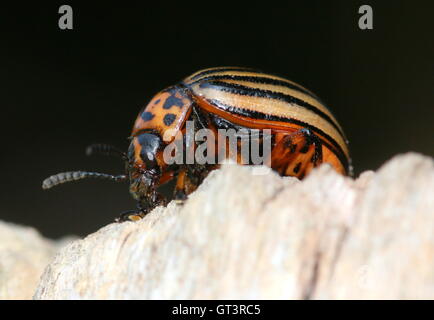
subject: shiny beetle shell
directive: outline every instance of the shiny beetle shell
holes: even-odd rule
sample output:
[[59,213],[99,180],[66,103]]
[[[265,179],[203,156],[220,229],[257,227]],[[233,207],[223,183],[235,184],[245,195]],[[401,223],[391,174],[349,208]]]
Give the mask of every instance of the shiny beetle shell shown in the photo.
[[[130,146],[127,153],[122,155],[126,163],[126,175],[116,176],[84,172],[64,173],[51,177],[44,182],[47,188],[66,181],[77,180],[88,177],[97,177],[116,181],[125,180],[129,181],[131,194],[138,202],[138,209],[124,214],[120,220],[128,219],[133,220],[144,215],[158,205],[167,203],[165,199],[157,190],[159,186],[175,178],[174,200],[183,200],[197,188],[210,171],[218,168],[219,164],[167,164],[163,155],[165,148],[177,138],[173,133],[185,134],[187,120],[194,121],[196,129],[209,129],[218,134],[219,129],[242,129],[252,133],[254,129],[270,129],[272,139],[269,166],[283,176],[294,176],[301,179],[315,167],[323,163],[328,163],[338,172],[345,175],[352,175],[352,169],[347,140],[340,125],[331,112],[315,94],[298,84],[284,78],[247,68],[233,67],[220,67],[207,69],[196,72],[179,83],[156,94],[140,112],[133,126]],[[240,153],[235,156],[239,163],[248,164]],[[169,129],[173,138],[164,137]],[[219,151],[223,146],[217,143],[215,150]]]
[[[186,120],[190,119],[193,106],[203,114],[221,118],[232,124],[246,128],[271,129],[275,135],[271,166],[281,174],[302,178],[315,166],[321,163],[328,163],[340,174],[351,174],[351,165],[347,140],[340,125],[330,111],[314,93],[299,85],[283,78],[245,68],[225,67],[207,69],[197,72],[185,79],[180,84],[158,93],[140,113],[133,128],[133,135],[148,130],[153,130],[162,136],[167,129],[182,130]],[[302,129],[319,138],[321,159],[312,162],[315,146],[303,148],[308,138],[306,135],[292,135]],[[136,161],[141,162],[141,158],[137,156]],[[140,144],[136,141],[136,146],[140,149]]]

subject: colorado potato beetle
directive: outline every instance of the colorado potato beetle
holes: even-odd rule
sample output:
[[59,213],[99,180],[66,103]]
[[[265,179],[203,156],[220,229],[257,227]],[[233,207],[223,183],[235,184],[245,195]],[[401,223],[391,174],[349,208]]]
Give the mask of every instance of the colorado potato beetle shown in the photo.
[[[140,112],[134,124],[130,138],[130,145],[126,153],[108,145],[93,145],[88,149],[88,153],[98,152],[119,155],[126,163],[126,173],[117,176],[93,172],[80,171],[59,173],[46,179],[43,183],[43,188],[47,189],[65,182],[91,178],[100,178],[115,181],[129,181],[130,192],[138,204],[137,209],[123,213],[118,221],[139,219],[155,207],[166,203],[166,199],[156,190],[160,186],[176,177],[176,183],[173,199],[182,201],[197,188],[210,171],[219,167],[220,163],[216,161],[188,163],[183,154],[181,162],[168,163],[165,151],[170,144],[179,143],[185,149],[189,144],[185,136],[189,122],[194,125],[193,133],[206,129],[216,136],[220,136],[220,130],[234,130],[239,133],[237,137],[255,138],[260,144],[264,144],[264,135],[258,132],[266,128],[269,132],[271,151],[267,156],[269,166],[283,176],[293,176],[301,179],[315,167],[322,163],[328,163],[338,172],[345,175],[352,175],[352,169],[347,140],[340,125],[330,111],[315,94],[298,84],[281,77],[246,68],[234,67],[219,67],[206,69],[196,72],[179,83],[156,94]],[[234,154],[230,154],[227,140],[195,141],[190,144],[193,148],[193,152],[205,144],[207,159],[214,159],[223,152],[223,157],[234,156],[235,161],[241,164],[253,164],[237,149]],[[181,149],[175,148],[175,154]],[[165,135],[170,132],[169,139]]]

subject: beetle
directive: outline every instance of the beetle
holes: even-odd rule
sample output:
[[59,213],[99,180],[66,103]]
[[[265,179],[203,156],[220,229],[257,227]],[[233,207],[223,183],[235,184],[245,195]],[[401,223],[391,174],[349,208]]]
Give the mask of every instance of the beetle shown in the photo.
[[[248,135],[258,129],[268,129],[271,134],[271,149],[269,166],[282,176],[292,176],[302,179],[315,167],[322,163],[328,163],[338,172],[344,175],[352,175],[352,167],[347,140],[341,126],[331,112],[316,95],[301,85],[281,77],[242,67],[218,67],[201,70],[191,75],[175,85],[167,88],[156,94],[139,113],[132,130],[129,148],[125,153],[109,145],[91,145],[87,151],[88,155],[97,152],[110,155],[114,154],[120,156],[126,163],[126,173],[117,176],[93,172],[81,171],[59,173],[44,180],[43,188],[48,189],[61,183],[89,178],[98,178],[116,181],[128,181],[130,193],[137,202],[137,209],[125,212],[116,221],[135,220],[140,219],[158,205],[163,205],[168,201],[157,191],[158,187],[176,178],[173,199],[181,202],[200,185],[209,172],[219,167],[218,163],[193,164],[181,163],[166,163],[163,150],[170,144],[181,139],[184,147],[186,146],[185,136],[186,124],[190,121],[197,125],[194,130],[207,129],[217,134],[219,129],[243,129]],[[227,147],[227,142],[217,142],[215,156],[223,146]],[[234,156],[238,163],[247,164],[239,152]],[[164,137],[169,130],[173,133],[169,139]],[[256,138],[263,143],[263,135]],[[195,149],[201,144],[194,141]],[[228,157],[229,153],[225,149],[224,156]],[[177,137],[176,133],[182,133],[181,138]]]

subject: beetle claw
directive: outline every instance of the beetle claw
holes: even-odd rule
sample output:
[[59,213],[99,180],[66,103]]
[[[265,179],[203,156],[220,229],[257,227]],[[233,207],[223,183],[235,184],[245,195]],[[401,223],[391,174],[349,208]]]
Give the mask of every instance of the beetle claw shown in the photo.
[[142,219],[146,214],[144,211],[138,210],[131,210],[121,213],[121,215],[117,218],[115,220],[115,222],[120,223],[128,221],[137,221]]
[[180,199],[176,199],[174,200],[175,204],[180,206],[184,205],[185,201],[186,200]]

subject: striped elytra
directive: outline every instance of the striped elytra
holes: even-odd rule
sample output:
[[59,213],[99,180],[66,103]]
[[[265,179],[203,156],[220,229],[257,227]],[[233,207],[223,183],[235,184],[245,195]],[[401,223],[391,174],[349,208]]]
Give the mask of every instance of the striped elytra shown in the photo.
[[[105,145],[99,149],[102,153],[120,155],[126,165],[126,174],[115,176],[81,171],[63,173],[50,177],[44,182],[43,187],[48,188],[65,182],[78,180],[90,177],[129,182],[131,195],[138,201],[137,209],[124,213],[118,221],[133,220],[142,217],[158,205],[164,204],[168,201],[156,188],[171,180],[176,178],[173,199],[183,200],[200,185],[209,172],[219,167],[219,162],[200,164],[195,162],[167,163],[163,154],[173,142],[179,142],[186,148],[185,134],[188,127],[187,121],[193,121],[195,133],[200,129],[209,129],[218,137],[221,129],[229,129],[244,130],[249,137],[254,136],[255,129],[268,129],[271,133],[271,152],[267,164],[282,176],[304,177],[315,167],[323,163],[328,163],[338,172],[345,175],[352,175],[352,169],[347,140],[342,128],[326,105],[311,91],[296,83],[281,77],[257,71],[253,69],[236,67],[220,67],[206,69],[196,72],[178,83],[157,93],[139,113],[132,130],[129,149],[126,153]],[[207,141],[207,154],[216,157],[223,149],[226,157],[233,156],[227,153],[227,141],[216,140],[212,142]],[[238,149],[235,158],[239,164],[250,164],[249,160],[244,159],[244,155]],[[193,146],[195,150],[200,147],[201,142],[194,141]],[[260,143],[264,143],[264,138],[257,136]]]
[[[302,178],[315,166],[323,162],[328,163],[337,171],[343,174],[352,174],[351,164],[347,140],[340,125],[331,112],[315,94],[298,84],[284,78],[247,68],[233,67],[221,67],[201,70],[184,79],[181,83],[163,91],[155,96],[140,114],[133,130],[133,135],[141,130],[155,129],[162,136],[167,129],[182,130],[185,121],[192,118],[191,113],[192,108],[199,111],[205,118],[212,114],[238,126],[249,129],[271,129],[275,135],[271,166],[282,175],[290,175]],[[307,154],[295,151],[289,154],[278,144],[288,144],[289,139],[293,141],[292,146],[287,150],[304,143],[305,137],[298,134],[301,129],[307,129],[307,132],[315,135],[321,144],[320,148],[321,158],[313,163],[314,152],[313,147]],[[149,112],[156,118],[145,122],[143,115]],[[175,121],[168,123],[162,121],[169,113]],[[217,128],[218,124],[213,123]]]

